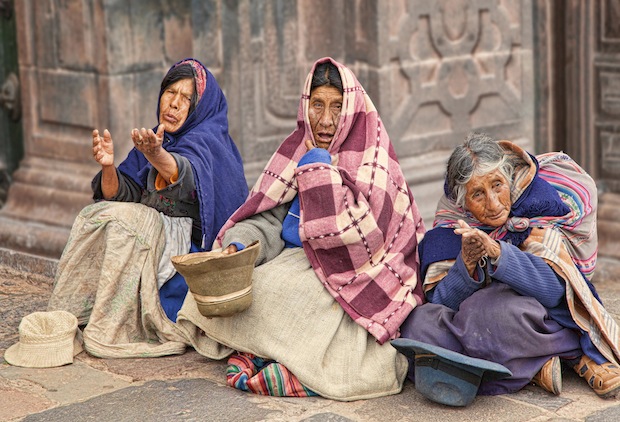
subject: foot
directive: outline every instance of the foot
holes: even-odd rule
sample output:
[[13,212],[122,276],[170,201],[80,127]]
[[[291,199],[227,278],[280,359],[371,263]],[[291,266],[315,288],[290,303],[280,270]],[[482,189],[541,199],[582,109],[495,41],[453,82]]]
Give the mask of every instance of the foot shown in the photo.
[[555,395],[560,395],[562,388],[562,379],[560,358],[558,356],[554,356],[545,363],[541,369],[532,380],[534,384]]
[[596,394],[602,397],[609,397],[616,396],[620,391],[620,367],[608,362],[598,365],[590,358],[583,354],[579,363],[573,367],[579,376],[585,379]]

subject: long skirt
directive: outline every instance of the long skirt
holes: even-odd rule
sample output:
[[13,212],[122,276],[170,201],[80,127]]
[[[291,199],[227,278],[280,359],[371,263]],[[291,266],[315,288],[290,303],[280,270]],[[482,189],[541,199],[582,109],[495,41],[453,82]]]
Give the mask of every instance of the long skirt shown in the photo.
[[160,214],[154,209],[141,204],[117,202],[100,202],[85,207],[76,218],[67,244],[59,262],[53,290],[47,310],[63,310],[73,313],[78,319],[79,325],[85,325],[83,336],[85,350],[95,356],[109,358],[138,357],[151,357],[185,353],[186,342],[173,322],[169,320],[160,304],[158,291],[157,274],[165,240],[164,227]]
[[[515,392],[527,385],[547,361],[554,356],[559,356],[564,359],[574,359],[582,354],[578,331],[569,328],[565,328],[549,317],[546,309],[534,298],[522,296],[503,283],[493,283],[487,287],[478,291],[462,302],[458,312],[445,306],[429,303],[416,307],[401,327],[401,336],[435,345],[476,358],[484,359],[501,364],[512,372],[512,377],[498,381],[482,382],[478,391],[480,395],[493,395]],[[413,378],[413,364],[410,373],[410,378]]]
[[286,249],[273,260],[254,269],[253,278],[253,302],[248,309],[231,317],[207,318],[199,314],[193,296],[189,293],[178,315],[177,324],[197,351],[203,355],[215,359],[220,359],[229,355],[235,350],[274,360],[284,365],[306,387],[324,397],[342,401],[372,398],[400,392],[408,369],[408,361],[388,343],[381,345],[346,314],[317,278],[302,248]]

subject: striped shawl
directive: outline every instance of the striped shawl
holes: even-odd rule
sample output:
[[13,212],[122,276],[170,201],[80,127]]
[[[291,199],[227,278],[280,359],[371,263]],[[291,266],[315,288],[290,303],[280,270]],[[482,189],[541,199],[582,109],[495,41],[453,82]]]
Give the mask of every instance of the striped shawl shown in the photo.
[[[419,262],[416,248],[424,232],[424,226],[413,197],[406,182],[385,128],[372,102],[350,69],[327,57],[316,62],[306,80],[298,109],[297,129],[284,140],[272,157],[251,191],[247,200],[233,215],[219,233],[216,242],[220,244],[223,234],[237,222],[292,200],[299,194],[301,212],[299,230],[304,250],[319,280],[350,316],[381,343],[398,336],[400,325],[416,305],[422,303],[421,285],[418,281]],[[304,140],[313,138],[308,116],[311,80],[314,70],[318,64],[329,60],[338,67],[344,89],[342,110],[338,128],[328,151],[332,157],[331,165],[315,163],[298,167],[297,164],[306,151]]]

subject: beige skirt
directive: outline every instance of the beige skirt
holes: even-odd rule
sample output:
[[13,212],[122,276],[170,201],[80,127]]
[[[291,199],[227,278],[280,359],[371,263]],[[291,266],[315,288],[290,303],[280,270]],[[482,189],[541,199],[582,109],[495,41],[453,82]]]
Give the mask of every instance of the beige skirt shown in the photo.
[[161,217],[157,211],[142,204],[117,202],[100,202],[85,207],[76,218],[67,244],[59,262],[53,290],[47,310],[64,310],[75,314],[81,326],[87,324],[83,332],[84,346],[87,352],[95,356],[109,358],[152,357],[185,353],[186,342],[174,323],[168,319],[160,305],[157,278],[157,272],[165,241],[164,228]]
[[350,318],[322,285],[312,269],[302,248],[286,249],[272,261],[255,268],[253,276],[253,301],[248,310],[230,317],[206,318],[199,313],[192,295],[188,294],[183,306],[178,315],[177,325],[186,338],[199,353],[212,359],[222,359],[236,350],[275,360],[287,367],[305,386],[326,398],[346,401],[378,397],[397,393],[401,391],[408,367],[407,360],[388,343],[381,345],[360,326]]

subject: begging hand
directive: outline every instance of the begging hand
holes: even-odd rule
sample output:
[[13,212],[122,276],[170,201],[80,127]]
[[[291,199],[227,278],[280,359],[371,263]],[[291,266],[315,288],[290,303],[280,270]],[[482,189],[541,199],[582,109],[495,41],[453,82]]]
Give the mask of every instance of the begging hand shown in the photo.
[[112,166],[114,163],[114,152],[113,141],[110,133],[106,128],[104,131],[103,136],[100,136],[98,130],[96,129],[92,131],[93,143],[93,157],[100,165],[104,166]]
[[162,150],[162,146],[164,134],[164,125],[160,123],[155,134],[152,129],[141,128],[140,130],[134,128],[131,133],[132,140],[136,149],[146,155],[157,155]]
[[497,241],[493,240],[488,234],[481,230],[470,227],[464,220],[458,220],[459,227],[453,231],[462,236],[462,245],[461,252],[462,258],[471,276],[473,274],[476,264],[481,258],[486,256],[494,259],[499,257],[501,253],[501,248]]

